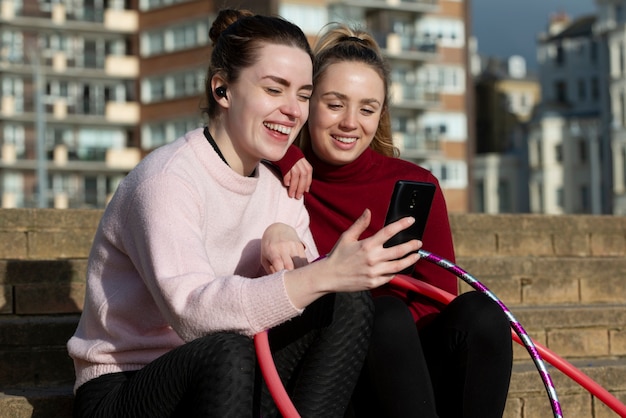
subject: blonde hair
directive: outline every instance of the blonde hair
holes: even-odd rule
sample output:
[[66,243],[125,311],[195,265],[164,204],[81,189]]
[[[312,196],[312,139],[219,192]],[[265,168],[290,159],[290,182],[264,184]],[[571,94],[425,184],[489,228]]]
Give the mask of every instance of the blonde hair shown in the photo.
[[[376,132],[370,146],[375,151],[386,156],[398,157],[399,151],[393,144],[389,111],[389,96],[390,70],[375,39],[368,32],[339,23],[331,23],[326,26],[324,32],[318,39],[313,49],[313,82],[315,86],[322,77],[326,75],[329,66],[342,62],[361,62],[371,67],[382,79],[384,86],[385,96],[380,119]],[[311,140],[307,125],[303,129],[298,141],[299,147],[305,147],[309,145]]]

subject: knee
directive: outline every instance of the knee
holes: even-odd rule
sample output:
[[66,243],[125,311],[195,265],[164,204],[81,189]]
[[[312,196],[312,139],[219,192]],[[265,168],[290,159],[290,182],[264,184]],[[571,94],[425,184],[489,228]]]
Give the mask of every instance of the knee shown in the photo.
[[381,296],[374,299],[374,306],[375,312],[373,330],[373,336],[375,337],[394,340],[398,337],[404,337],[409,333],[416,332],[416,327],[411,314],[405,302],[396,297],[390,296]]
[[335,305],[334,309],[337,314],[346,316],[356,318],[370,322],[373,320],[374,310],[374,306],[370,292],[343,292],[335,294]]
[[248,372],[254,369],[256,360],[253,340],[243,335],[229,332],[220,332],[222,333],[211,334],[200,338],[190,343],[190,348],[192,352],[191,358],[196,360],[198,367],[215,367],[215,365],[228,364],[236,370],[240,370]]
[[504,346],[511,345],[511,332],[509,320],[500,305],[484,294],[479,292],[468,292],[457,297],[459,305],[462,305],[462,310],[470,322],[471,333],[484,342],[492,342],[492,344],[499,346]]

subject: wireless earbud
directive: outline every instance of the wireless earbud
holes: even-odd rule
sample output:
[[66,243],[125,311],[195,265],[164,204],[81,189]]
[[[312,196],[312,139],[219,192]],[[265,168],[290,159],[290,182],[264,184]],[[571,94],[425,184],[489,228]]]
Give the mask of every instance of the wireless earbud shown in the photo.
[[222,97],[225,98],[226,96],[226,87],[222,86],[218,86],[215,90],[215,92],[218,97]]

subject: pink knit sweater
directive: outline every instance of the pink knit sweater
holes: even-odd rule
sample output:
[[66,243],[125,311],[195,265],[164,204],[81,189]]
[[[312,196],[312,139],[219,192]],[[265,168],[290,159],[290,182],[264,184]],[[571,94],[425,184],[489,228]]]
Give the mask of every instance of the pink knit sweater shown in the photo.
[[95,237],[88,264],[85,304],[77,330],[67,345],[75,364],[77,388],[87,381],[103,374],[138,369],[177,346],[209,333],[227,330],[250,336],[279,324],[301,313],[289,300],[284,285],[284,271],[266,276],[260,264],[260,239],[267,226],[278,221],[293,226],[299,233],[307,249],[307,258],[312,261],[318,254],[308,226],[309,218],[302,201],[289,198],[280,180],[261,163],[254,177],[244,177],[236,173],[222,161],[205,138],[201,128],[149,154],[122,182],[104,214]]

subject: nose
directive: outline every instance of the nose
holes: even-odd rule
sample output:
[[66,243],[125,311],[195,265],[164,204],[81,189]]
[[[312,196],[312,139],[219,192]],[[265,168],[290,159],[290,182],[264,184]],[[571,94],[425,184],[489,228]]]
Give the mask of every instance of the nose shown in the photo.
[[339,124],[339,128],[346,130],[351,130],[356,129],[357,125],[357,116],[355,111],[348,109],[344,114]]
[[[302,102],[298,97],[294,96],[295,97],[288,97],[280,111],[291,118],[301,118],[305,111],[308,111],[308,102]],[[307,109],[303,109],[304,106]]]

